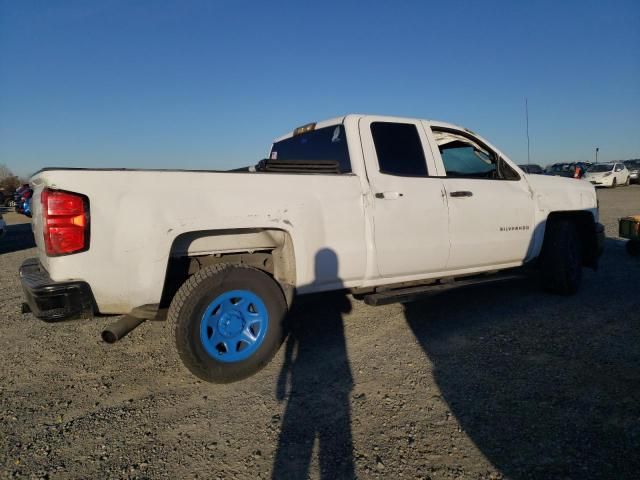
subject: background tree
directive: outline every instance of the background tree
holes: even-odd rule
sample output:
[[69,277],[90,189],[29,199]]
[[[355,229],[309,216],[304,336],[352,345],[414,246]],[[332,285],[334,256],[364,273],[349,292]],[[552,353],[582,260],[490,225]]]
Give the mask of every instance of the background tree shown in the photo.
[[11,170],[7,167],[4,165],[0,164],[0,179],[2,179],[8,176],[13,176],[13,174]]
[[4,165],[0,165],[0,191],[8,192],[12,192],[26,181],[13,174],[13,173],[9,168]]

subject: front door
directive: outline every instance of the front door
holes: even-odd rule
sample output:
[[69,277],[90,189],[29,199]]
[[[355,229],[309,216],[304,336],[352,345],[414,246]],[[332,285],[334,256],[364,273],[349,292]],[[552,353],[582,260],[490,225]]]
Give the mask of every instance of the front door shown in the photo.
[[451,246],[447,270],[452,270],[488,266],[494,266],[520,263],[526,258],[534,228],[534,209],[532,195],[527,182],[502,158],[481,140],[468,133],[445,127],[433,127],[431,139],[435,144],[434,152],[437,161],[441,160],[443,179],[449,206]]
[[429,148],[424,128],[419,121],[394,120],[389,118],[363,117],[359,123],[367,174],[372,190],[374,233],[375,248],[379,273],[383,277],[395,277],[416,275],[445,270],[449,253],[448,214],[442,178],[429,178],[430,173],[435,175],[435,164]]
[[625,170],[624,164],[619,163],[621,164],[615,164],[614,171],[614,173],[616,180],[617,185],[624,185],[626,182],[627,178],[627,174]]

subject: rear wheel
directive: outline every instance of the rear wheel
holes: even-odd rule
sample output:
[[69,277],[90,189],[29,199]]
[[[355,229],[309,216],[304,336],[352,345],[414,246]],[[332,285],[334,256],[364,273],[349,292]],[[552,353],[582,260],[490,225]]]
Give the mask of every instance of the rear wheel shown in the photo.
[[547,225],[541,256],[541,279],[543,288],[554,293],[568,295],[575,293],[578,289],[582,279],[582,262],[581,247],[576,227],[573,223],[563,220],[552,220]]
[[193,374],[206,381],[216,383],[229,383],[243,379],[259,371],[273,358],[284,338],[284,320],[287,308],[285,298],[279,285],[267,274],[254,268],[222,264],[204,268],[187,280],[177,292],[169,308],[168,319],[179,356],[184,364]]

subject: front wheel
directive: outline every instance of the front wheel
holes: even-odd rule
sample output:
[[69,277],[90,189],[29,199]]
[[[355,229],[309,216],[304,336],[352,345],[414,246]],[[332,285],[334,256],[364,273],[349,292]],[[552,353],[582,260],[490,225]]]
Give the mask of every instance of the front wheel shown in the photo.
[[630,184],[630,176],[628,176],[625,182],[625,186],[629,186]]
[[612,181],[611,188],[616,188],[617,186],[617,180],[614,178]]
[[568,221],[559,220],[548,222],[541,254],[541,278],[543,288],[551,292],[564,295],[574,294],[578,289],[582,278],[582,262],[581,247],[577,230],[574,224]]
[[170,306],[168,320],[179,356],[189,371],[205,381],[216,383],[229,383],[243,379],[257,372],[271,360],[284,340],[284,321],[287,309],[285,298],[279,285],[266,273],[250,267],[221,264],[202,269],[187,280],[177,292]]

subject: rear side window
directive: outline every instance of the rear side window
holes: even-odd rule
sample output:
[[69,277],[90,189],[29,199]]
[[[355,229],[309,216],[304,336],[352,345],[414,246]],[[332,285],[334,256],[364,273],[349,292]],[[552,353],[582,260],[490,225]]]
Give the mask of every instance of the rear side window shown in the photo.
[[426,161],[419,135],[416,126],[411,124],[384,122],[373,122],[370,127],[378,159],[379,168],[381,173],[403,176],[428,176]]
[[274,143],[269,158],[272,160],[285,161],[289,160],[296,161],[338,161],[341,173],[348,173],[352,172],[345,133],[343,125],[338,125],[318,129],[302,134]]

